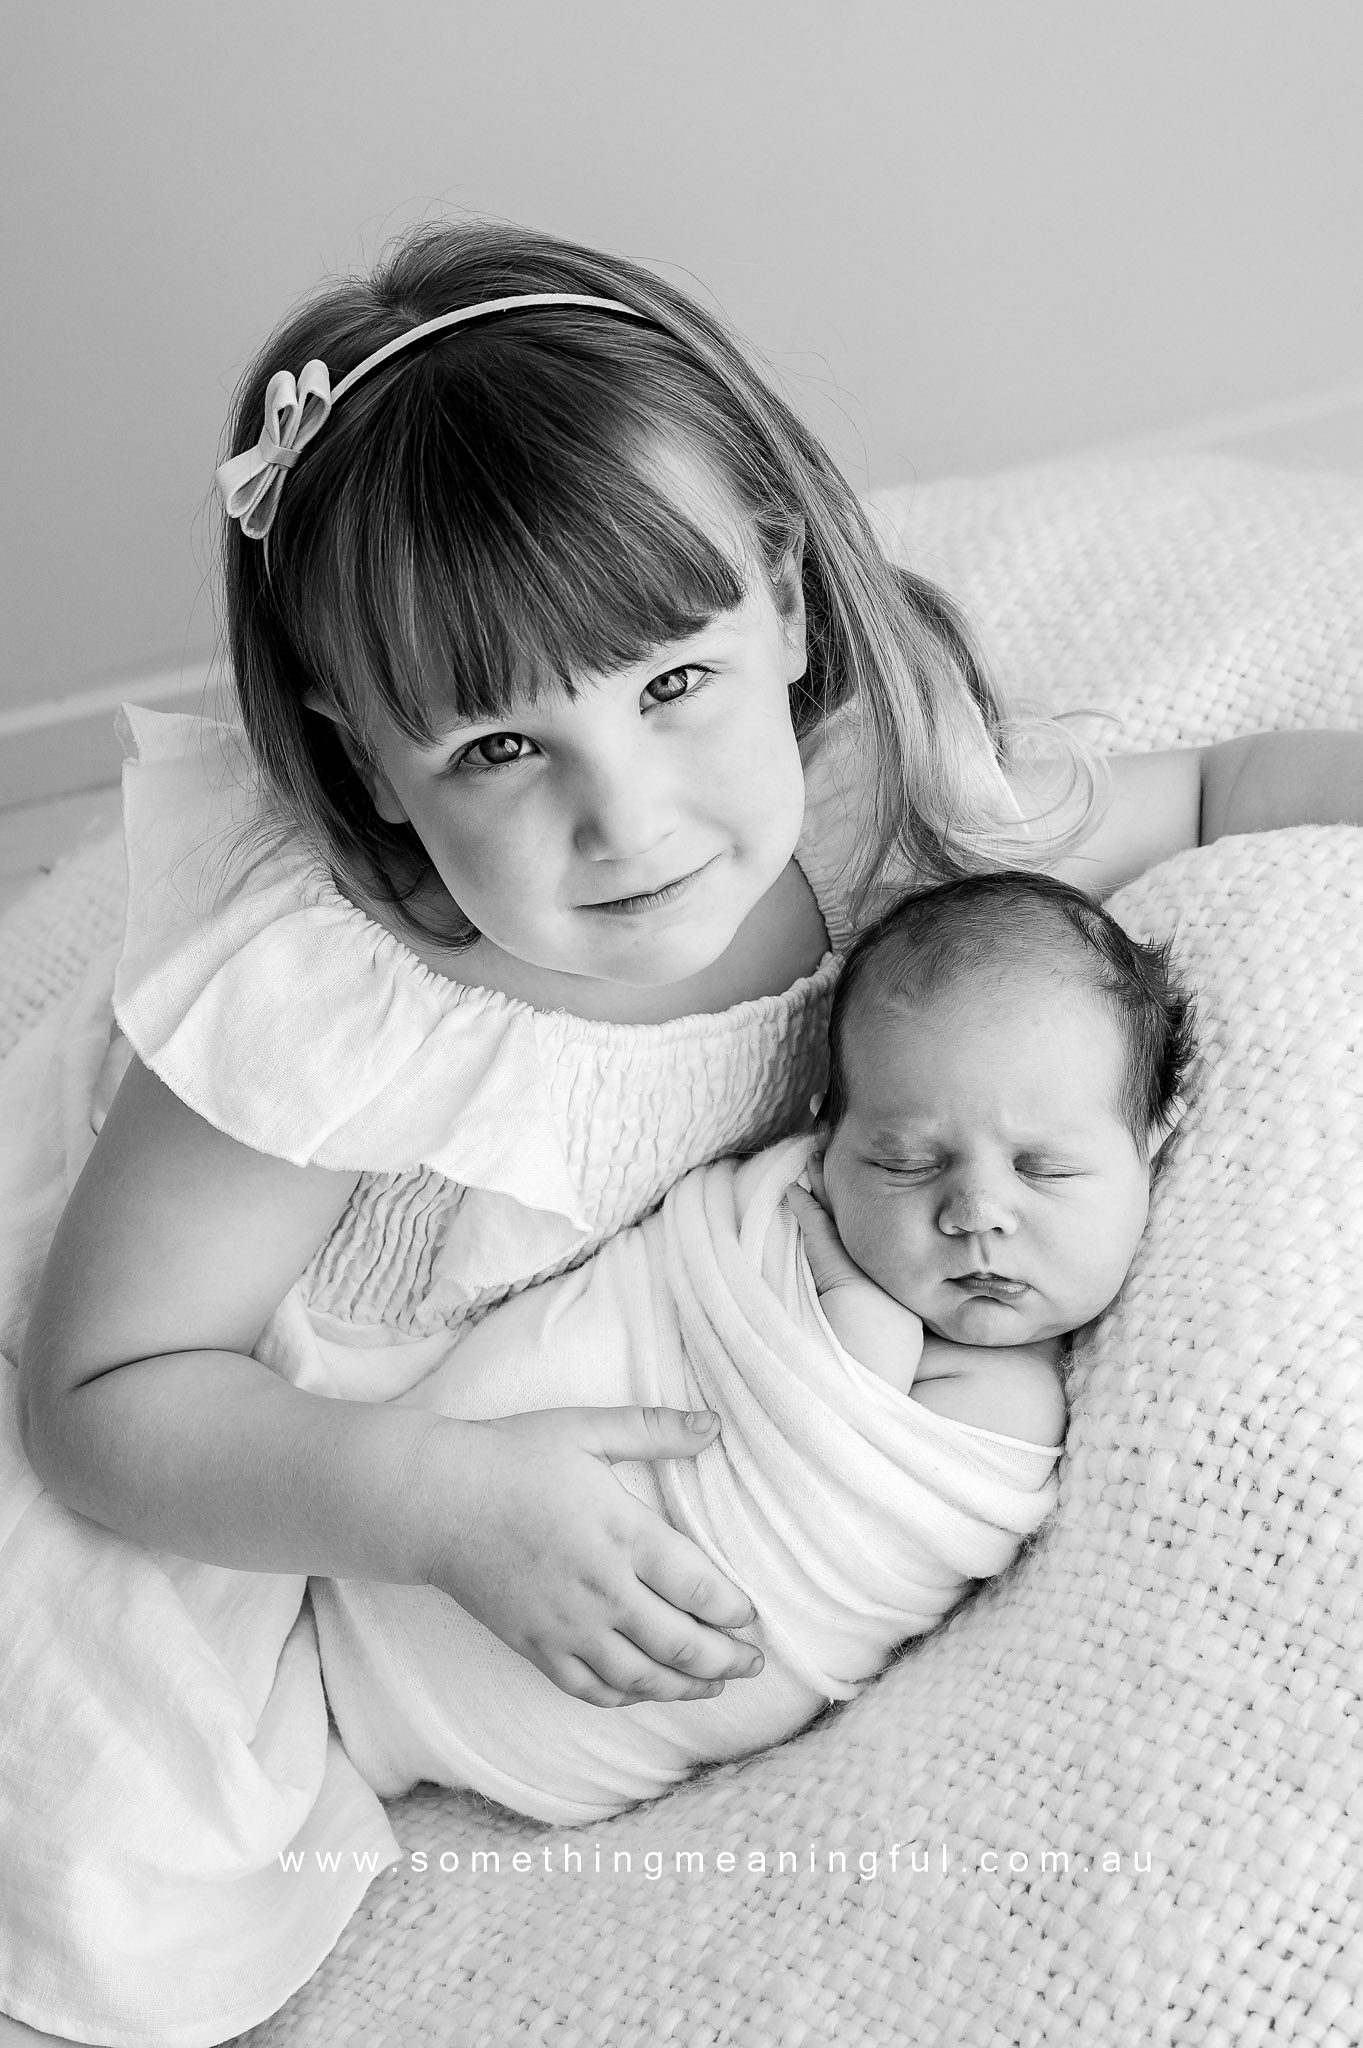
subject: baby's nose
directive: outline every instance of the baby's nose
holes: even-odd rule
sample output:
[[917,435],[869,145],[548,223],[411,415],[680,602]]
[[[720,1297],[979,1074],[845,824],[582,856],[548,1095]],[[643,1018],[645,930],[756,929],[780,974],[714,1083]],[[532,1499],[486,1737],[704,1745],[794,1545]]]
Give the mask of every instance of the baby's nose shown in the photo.
[[955,1189],[947,1196],[939,1213],[939,1227],[948,1234],[979,1234],[997,1231],[1007,1234],[1015,1229],[1015,1218],[1007,1203],[997,1194],[988,1188],[976,1186]]

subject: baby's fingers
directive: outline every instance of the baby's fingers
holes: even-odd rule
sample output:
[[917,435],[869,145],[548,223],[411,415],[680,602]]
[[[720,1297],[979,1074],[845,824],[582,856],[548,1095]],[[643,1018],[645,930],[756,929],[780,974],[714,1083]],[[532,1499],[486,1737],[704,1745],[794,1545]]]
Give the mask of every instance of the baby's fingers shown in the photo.
[[831,1219],[815,1198],[797,1184],[787,1190],[787,1200],[799,1226],[804,1247],[817,1290],[822,1294],[835,1287],[853,1282],[865,1282],[865,1276],[848,1255]]

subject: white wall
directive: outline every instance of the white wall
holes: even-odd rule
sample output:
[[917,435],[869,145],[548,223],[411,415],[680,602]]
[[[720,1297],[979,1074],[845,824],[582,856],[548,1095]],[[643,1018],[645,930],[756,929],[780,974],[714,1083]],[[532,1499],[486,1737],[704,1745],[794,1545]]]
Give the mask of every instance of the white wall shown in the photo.
[[774,0],[83,0],[5,0],[0,144],[5,489],[0,496],[0,710],[203,657],[213,639],[203,507],[229,388],[258,338],[323,269],[352,266],[399,226],[442,206],[513,218],[614,247],[699,284],[773,360],[859,483],[1003,464],[1301,391],[1363,371],[1363,11],[1351,0]]

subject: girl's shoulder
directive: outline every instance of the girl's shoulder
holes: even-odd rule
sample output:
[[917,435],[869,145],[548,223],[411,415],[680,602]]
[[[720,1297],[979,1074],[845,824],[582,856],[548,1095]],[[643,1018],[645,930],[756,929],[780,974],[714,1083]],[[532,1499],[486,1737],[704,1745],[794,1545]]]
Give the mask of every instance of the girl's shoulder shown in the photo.
[[[125,706],[120,713],[128,909],[114,988],[115,1017],[132,1050],[185,1104],[237,1141],[291,1162],[382,1173],[422,1166],[568,1214],[577,1206],[552,1126],[542,1081],[543,1059],[531,1016],[509,999],[435,975],[392,933],[350,903],[305,845],[274,821],[239,726],[206,718],[171,716]],[[514,1148],[491,1140],[510,1123],[519,1136]]]

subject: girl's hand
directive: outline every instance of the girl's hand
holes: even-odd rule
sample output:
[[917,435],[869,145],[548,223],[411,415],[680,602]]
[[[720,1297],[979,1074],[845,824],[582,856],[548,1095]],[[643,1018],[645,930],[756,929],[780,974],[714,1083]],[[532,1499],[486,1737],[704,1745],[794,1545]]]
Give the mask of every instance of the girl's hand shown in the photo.
[[804,1250],[824,1314],[841,1344],[856,1360],[907,1394],[912,1385],[923,1352],[923,1327],[920,1319],[877,1285],[849,1256],[827,1211],[827,1196],[819,1159],[810,1161],[809,1175],[816,1194],[812,1195],[797,1185],[788,1189],[787,1200],[800,1228]]
[[426,1577],[570,1695],[601,1706],[710,1697],[722,1692],[724,1679],[755,1675],[764,1663],[759,1651],[722,1633],[755,1620],[752,1604],[719,1573],[700,1549],[625,1489],[608,1470],[612,1462],[693,1456],[718,1440],[718,1422],[712,1415],[695,1422],[671,1409],[611,1407],[548,1410],[458,1426],[458,1434],[437,1428],[427,1446],[439,1459],[443,1442],[458,1465],[449,1493],[462,1501],[459,1527]]

